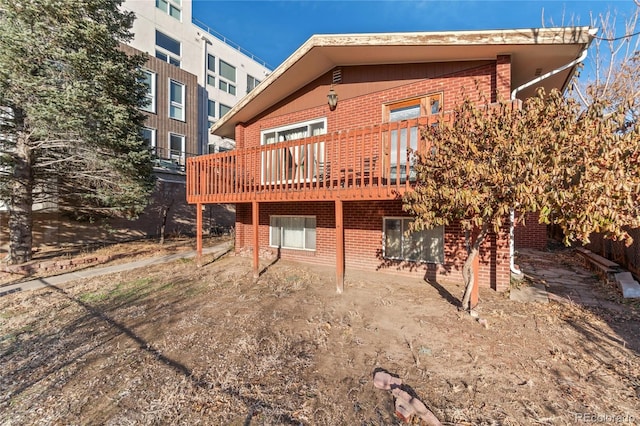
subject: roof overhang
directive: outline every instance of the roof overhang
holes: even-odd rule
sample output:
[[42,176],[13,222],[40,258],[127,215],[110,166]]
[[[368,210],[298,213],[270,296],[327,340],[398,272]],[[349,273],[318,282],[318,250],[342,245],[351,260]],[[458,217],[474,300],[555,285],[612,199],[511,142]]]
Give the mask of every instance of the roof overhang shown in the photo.
[[[438,32],[388,33],[327,35],[314,35],[298,49],[227,113],[210,128],[211,133],[233,139],[236,125],[250,120],[301,88],[338,66],[345,66],[487,60],[495,60],[498,55],[511,55],[512,89],[536,78],[540,72],[545,73],[563,66],[579,57],[589,45],[596,31],[589,27],[563,27],[556,28]],[[555,75],[542,85],[564,89],[575,69],[572,67]],[[518,97],[525,98],[535,93],[536,85],[520,92]]]

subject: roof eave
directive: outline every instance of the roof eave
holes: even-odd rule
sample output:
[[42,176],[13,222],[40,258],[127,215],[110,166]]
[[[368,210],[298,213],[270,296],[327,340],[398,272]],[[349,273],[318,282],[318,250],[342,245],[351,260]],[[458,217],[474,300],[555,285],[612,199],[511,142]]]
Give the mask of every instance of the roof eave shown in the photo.
[[[336,62],[332,56],[332,49],[360,49],[377,47],[381,48],[388,47],[401,48],[428,47],[433,48],[483,46],[506,46],[583,44],[587,48],[593,37],[592,28],[586,27],[573,27],[530,29],[436,32],[434,32],[313,35],[255,88],[238,102],[228,113],[211,126],[210,133],[235,139],[235,125],[251,118],[238,116],[249,105],[262,99],[260,110],[267,109],[297,90],[305,83],[312,81],[337,66],[360,65],[372,65],[391,62],[381,59],[377,62],[375,56],[368,55],[366,63],[362,60],[349,63]],[[304,80],[297,85],[286,85],[290,82],[281,80],[292,69],[305,60],[315,60],[314,67],[305,67]],[[280,91],[272,90],[281,83]],[[439,60],[435,56],[430,62]],[[411,57],[407,57],[407,62],[411,61]],[[564,83],[565,89],[569,80]],[[315,55],[309,55],[313,50]]]

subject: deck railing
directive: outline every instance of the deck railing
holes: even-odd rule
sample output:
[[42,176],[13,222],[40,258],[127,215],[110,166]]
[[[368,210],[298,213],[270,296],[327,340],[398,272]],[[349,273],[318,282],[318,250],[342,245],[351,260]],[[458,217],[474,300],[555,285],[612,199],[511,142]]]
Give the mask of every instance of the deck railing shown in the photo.
[[205,155],[187,159],[187,200],[191,203],[211,203],[261,201],[343,199],[392,199],[405,191],[415,179],[413,150],[425,148],[421,133],[422,128],[433,125],[444,117],[431,116],[326,134],[215,154]]

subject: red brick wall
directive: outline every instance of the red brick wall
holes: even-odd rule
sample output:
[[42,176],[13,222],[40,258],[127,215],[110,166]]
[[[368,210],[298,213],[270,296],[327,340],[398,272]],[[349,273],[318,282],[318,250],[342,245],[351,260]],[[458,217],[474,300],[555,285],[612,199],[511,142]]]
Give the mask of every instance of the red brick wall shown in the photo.
[[[362,127],[381,123],[383,119],[383,105],[389,103],[437,92],[444,92],[443,110],[450,110],[467,96],[473,99],[479,99],[479,92],[491,100],[496,99],[496,89],[504,84],[505,73],[510,67],[503,65],[500,69],[504,72],[500,79],[500,85],[496,86],[496,61],[443,64],[416,64],[368,67],[342,67],[342,83],[334,86],[339,98],[338,106],[334,112],[329,111],[326,101],[326,95],[330,86],[331,73],[328,73],[305,87],[280,104],[272,108],[252,122],[237,126],[236,135],[237,147],[241,149],[260,145],[260,131],[327,116],[328,132]],[[373,73],[379,79],[380,69],[388,71],[384,85],[376,81],[370,81]],[[305,109],[295,109],[304,105]],[[418,79],[417,75],[427,76]]]
[[496,98],[492,101],[509,101],[511,94],[511,59],[509,55],[497,56],[496,65],[496,79],[495,90]]
[[[466,257],[465,234],[458,225],[448,226],[445,230],[445,265],[435,265],[387,260],[382,257],[383,216],[407,216],[402,210],[400,201],[376,201],[358,202],[344,202],[345,264],[347,271],[351,268],[362,270],[391,272],[395,274],[417,276],[438,281],[462,281],[462,265]],[[284,259],[307,262],[332,266],[336,266],[335,249],[335,210],[333,202],[305,203],[260,203],[259,238],[261,251],[267,250],[276,255],[277,249],[269,247],[269,215],[308,215],[316,217],[316,251],[309,251],[282,249],[279,256]],[[488,287],[502,292],[509,288],[509,265],[508,228],[498,235],[490,234],[481,250],[479,281],[481,287]],[[252,247],[251,204],[237,204],[236,248],[238,252]]]
[[[337,110],[330,112],[326,103],[326,95],[331,85],[332,72],[327,73],[262,114],[252,121],[236,127],[237,148],[260,146],[260,131],[327,116],[328,132],[380,124],[383,120],[383,105],[389,103],[439,92],[443,93],[443,111],[450,110],[465,98],[479,99],[481,93],[487,100],[509,99],[511,69],[509,56],[501,56],[493,61],[484,61],[376,66],[342,67],[342,82],[334,86],[339,98]],[[388,261],[381,257],[383,216],[405,216],[399,201],[344,202],[345,256],[346,267],[368,270],[381,270],[401,274],[418,275],[437,280],[461,280],[461,270],[466,254],[464,232],[456,225],[447,227],[445,235],[445,265],[440,266]],[[281,258],[306,261],[335,266],[335,223],[333,202],[315,203],[260,203],[259,235],[261,248],[268,247],[269,215],[317,215],[317,250],[312,252],[282,249]],[[508,229],[504,229],[500,234],[489,236],[481,251],[480,285],[501,291],[508,289],[510,279],[509,264]],[[236,250],[252,247],[251,203],[237,205]]]
[[538,223],[538,213],[527,213],[525,216],[525,222],[517,224],[514,229],[514,243],[516,249],[522,249],[527,248],[540,250],[544,250],[547,246],[547,225]]

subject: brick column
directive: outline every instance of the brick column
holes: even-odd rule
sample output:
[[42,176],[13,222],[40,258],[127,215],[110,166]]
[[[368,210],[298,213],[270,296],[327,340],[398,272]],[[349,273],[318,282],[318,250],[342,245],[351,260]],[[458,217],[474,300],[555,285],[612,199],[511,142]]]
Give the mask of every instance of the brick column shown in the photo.
[[510,55],[498,55],[496,61],[496,97],[497,101],[505,101],[510,100],[511,90],[511,59]]

